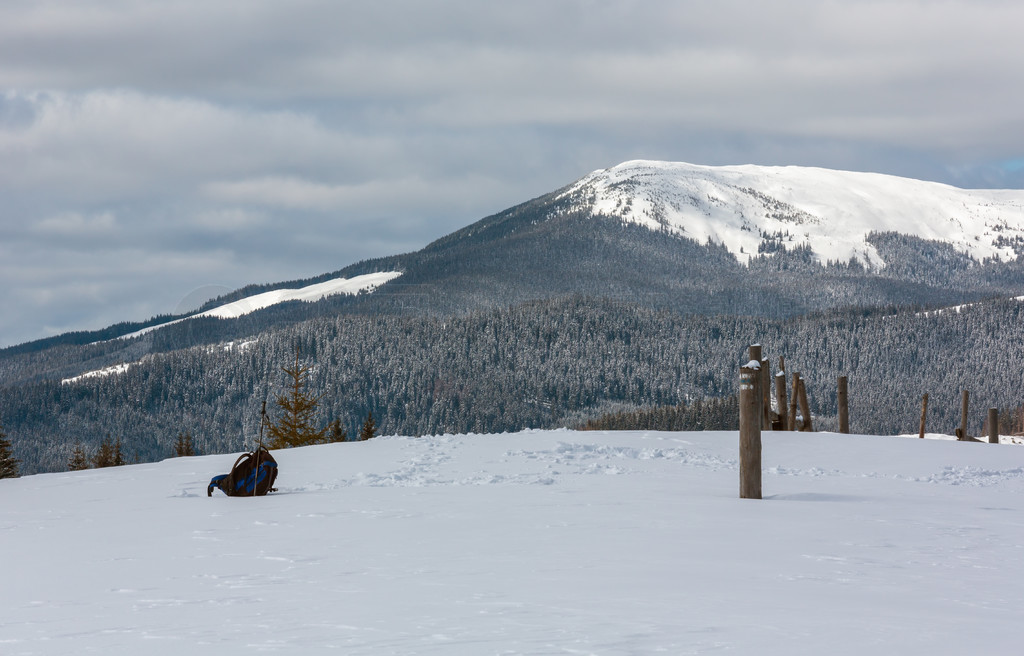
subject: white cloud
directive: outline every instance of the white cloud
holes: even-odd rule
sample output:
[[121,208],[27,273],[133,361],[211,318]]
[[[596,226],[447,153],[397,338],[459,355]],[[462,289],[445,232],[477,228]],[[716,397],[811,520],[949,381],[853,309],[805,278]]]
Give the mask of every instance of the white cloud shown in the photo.
[[64,212],[41,220],[30,227],[31,231],[45,235],[76,237],[109,235],[116,227],[116,219],[113,213],[107,212],[89,216],[76,212]]

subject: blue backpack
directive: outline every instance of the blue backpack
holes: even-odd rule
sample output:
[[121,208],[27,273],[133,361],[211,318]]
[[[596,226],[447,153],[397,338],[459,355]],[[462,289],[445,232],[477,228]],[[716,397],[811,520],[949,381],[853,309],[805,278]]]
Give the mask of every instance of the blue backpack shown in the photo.
[[212,496],[213,489],[218,488],[229,496],[262,496],[274,491],[273,485],[276,479],[278,469],[276,461],[266,449],[262,447],[253,452],[243,453],[236,461],[230,473],[216,476],[212,478],[208,487],[208,496]]

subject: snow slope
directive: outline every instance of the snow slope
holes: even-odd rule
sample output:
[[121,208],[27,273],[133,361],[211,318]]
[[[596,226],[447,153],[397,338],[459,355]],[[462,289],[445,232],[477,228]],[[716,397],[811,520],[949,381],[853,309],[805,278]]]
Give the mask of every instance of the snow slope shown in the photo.
[[363,291],[373,291],[378,287],[400,276],[402,272],[381,272],[345,278],[338,278],[296,289],[278,289],[248,297],[173,321],[153,326],[121,336],[120,339],[133,338],[169,325],[195,318],[208,317],[228,319],[235,318],[284,302],[293,301],[316,302],[328,296],[340,294],[357,294]]
[[206,498],[207,480],[231,467],[234,455],[174,459],[159,463],[0,481],[0,558],[5,572],[0,603],[0,649],[5,655],[251,653],[380,655],[579,654],[1017,654],[1024,620],[1024,449],[1007,446],[832,434],[764,433],[764,501],[738,500],[737,433],[685,433],[532,431],[505,435],[390,438],[277,452],[280,491],[262,499]]
[[562,196],[577,198],[584,210],[614,216],[655,229],[666,229],[704,243],[708,240],[725,245],[743,263],[756,254],[765,236],[781,234],[787,248],[807,244],[822,262],[856,259],[875,269],[885,266],[874,247],[865,240],[869,233],[892,231],[925,239],[943,241],[979,260],[990,256],[1013,261],[1016,253],[1006,240],[1024,239],[1024,190],[965,190],[941,184],[878,174],[800,167],[725,166],[713,167],[671,162],[629,161],[609,169],[595,171],[570,187]]

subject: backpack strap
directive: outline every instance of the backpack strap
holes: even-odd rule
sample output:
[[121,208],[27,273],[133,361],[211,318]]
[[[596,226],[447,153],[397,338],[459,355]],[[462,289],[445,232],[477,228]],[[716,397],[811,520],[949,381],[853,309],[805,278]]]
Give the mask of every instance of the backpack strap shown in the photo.
[[224,474],[218,475],[212,478],[208,487],[208,497],[212,496],[212,493],[215,488],[223,489],[223,481],[227,478],[228,474]]

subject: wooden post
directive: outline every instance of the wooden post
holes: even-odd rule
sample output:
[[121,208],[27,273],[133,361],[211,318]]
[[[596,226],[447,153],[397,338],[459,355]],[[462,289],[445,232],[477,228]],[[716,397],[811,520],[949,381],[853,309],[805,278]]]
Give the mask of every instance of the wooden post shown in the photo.
[[968,440],[967,431],[968,403],[969,404],[969,390],[963,390],[962,395],[961,422],[959,427],[956,432],[956,436],[958,440]]
[[781,369],[775,376],[775,388],[777,405],[779,410],[779,418],[780,430],[790,430],[788,423],[788,407],[786,373]]
[[922,406],[920,420],[919,438],[924,438],[925,435],[926,419],[929,393],[924,393],[922,399]]
[[792,386],[792,397],[789,406],[788,429],[790,431],[796,431],[798,428],[796,422],[798,400],[800,380],[800,372],[794,372]]
[[803,431],[813,431],[812,419],[811,417],[806,389],[805,381],[801,378],[800,380],[799,395],[799,401],[801,412],[803,416],[803,423],[801,429]]
[[762,430],[772,430],[771,413],[771,403],[770,394],[771,390],[770,379],[770,363],[767,358],[763,358],[760,362],[761,368],[761,380],[760,380],[762,399],[761,398],[762,408]]
[[991,444],[999,444],[999,413],[998,408],[990,408],[988,412],[988,422],[989,426],[988,437],[988,442]]
[[739,442],[740,464],[740,498],[761,499],[761,422],[762,418],[760,385],[761,375],[757,361],[752,361],[740,369],[740,392],[739,396],[740,414]]
[[838,413],[839,433],[849,434],[848,386],[848,381],[847,376],[839,376],[837,382],[837,397]]

